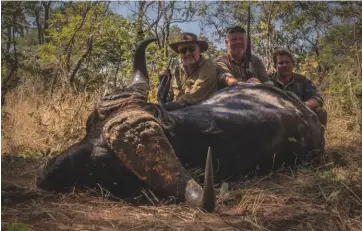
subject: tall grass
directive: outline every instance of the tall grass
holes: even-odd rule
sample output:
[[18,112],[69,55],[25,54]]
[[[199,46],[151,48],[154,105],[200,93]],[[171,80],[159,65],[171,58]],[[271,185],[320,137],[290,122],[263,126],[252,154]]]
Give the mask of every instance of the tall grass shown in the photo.
[[28,87],[24,87],[15,89],[7,95],[6,104],[3,108],[2,113],[2,153],[14,153],[21,152],[27,149],[39,150],[46,153],[59,151],[80,139],[85,134],[85,123],[87,118],[101,94],[99,91],[92,94],[87,92],[75,93],[66,88],[60,89],[53,93],[52,97],[47,94],[42,94]]
[[[48,92],[39,92],[38,88],[29,83],[20,86],[7,94],[6,103],[2,109],[2,153],[18,153],[27,150],[37,150],[47,154],[60,151],[81,138],[85,132],[85,124],[88,116],[94,107],[104,90],[100,89],[96,92],[91,93],[87,92],[73,93],[69,88],[63,87],[55,91],[51,98]],[[329,86],[322,91],[325,98],[325,107],[328,113],[328,121],[326,133],[326,138],[327,148],[346,147],[356,147],[361,144],[362,140],[361,135],[361,105],[354,93],[353,87],[361,82],[357,76],[353,75],[351,71],[347,72],[341,71],[340,73],[332,72],[324,77]],[[150,101],[155,101],[156,93],[156,89],[152,89],[149,95]]]
[[[217,230],[243,229],[262,230],[361,230],[362,166],[362,148],[360,103],[354,92],[353,86],[361,83],[358,77],[351,75],[349,79],[339,77],[346,73],[331,73],[325,76],[325,81],[330,81],[322,91],[325,99],[325,107],[328,113],[328,122],[326,132],[326,164],[312,169],[303,168],[296,171],[277,171],[265,176],[246,181],[230,182],[231,188],[217,195],[218,213],[206,214],[197,209],[173,205],[141,206],[137,207],[118,202],[98,201],[86,194],[62,194],[61,199],[53,198],[49,200],[41,197],[14,203],[14,207],[4,208],[4,224],[19,223],[32,224],[38,229],[47,230],[51,227],[64,227],[60,225],[80,225],[84,228],[92,225],[92,229],[102,229],[106,226],[118,227],[121,231],[126,227],[141,227],[145,229],[151,229],[155,227],[165,227],[165,229],[194,230],[208,229]],[[47,155],[54,155],[80,139],[84,136],[86,120],[103,91],[75,93],[66,88],[59,88],[51,98],[47,92],[39,91],[37,87],[30,84],[25,84],[10,92],[2,109],[2,153],[28,155],[33,155],[41,152]],[[21,167],[4,166],[14,171],[12,178],[8,175],[6,180],[12,182],[27,181],[26,185],[33,185],[22,173],[29,164],[25,162],[27,166],[19,165]],[[43,219],[39,224],[39,214],[44,214],[44,210],[49,214],[61,214],[55,219]],[[156,90],[152,89],[149,95],[150,101],[155,101]],[[30,166],[31,171],[26,171],[34,173],[34,166]]]

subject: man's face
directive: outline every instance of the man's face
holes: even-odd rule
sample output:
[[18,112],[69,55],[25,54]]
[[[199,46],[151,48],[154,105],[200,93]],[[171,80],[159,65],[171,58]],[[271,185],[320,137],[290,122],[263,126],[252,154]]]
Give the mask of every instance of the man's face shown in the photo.
[[247,48],[247,38],[245,33],[236,32],[234,33],[228,34],[226,38],[226,45],[228,52],[234,56],[242,56],[244,55]]
[[283,56],[277,56],[277,62],[274,66],[274,67],[278,73],[282,76],[284,76],[291,75],[293,71],[294,66],[293,63],[292,59],[290,57],[286,55],[281,55]]
[[200,49],[198,45],[196,44],[183,44],[179,46],[178,49],[180,53],[182,61],[184,65],[191,65],[197,63],[200,59]]

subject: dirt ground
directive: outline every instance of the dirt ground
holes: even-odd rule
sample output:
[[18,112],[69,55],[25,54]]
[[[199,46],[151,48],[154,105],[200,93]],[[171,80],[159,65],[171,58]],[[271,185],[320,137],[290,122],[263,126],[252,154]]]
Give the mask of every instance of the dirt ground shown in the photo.
[[[1,227],[5,230],[10,227],[23,224],[25,228],[16,230],[146,230],[362,230],[362,168],[360,164],[345,164],[340,154],[350,153],[345,149],[327,150],[331,160],[318,167],[301,168],[297,170],[283,169],[265,176],[239,182],[229,183],[229,187],[217,195],[217,211],[211,214],[183,205],[153,201],[137,203],[122,200],[106,199],[99,189],[77,190],[67,194],[53,194],[40,191],[35,186],[35,170],[43,160],[39,158],[25,158],[14,155],[3,155],[1,163],[2,180],[1,185]],[[361,157],[361,153],[356,150],[350,150],[353,154]]]

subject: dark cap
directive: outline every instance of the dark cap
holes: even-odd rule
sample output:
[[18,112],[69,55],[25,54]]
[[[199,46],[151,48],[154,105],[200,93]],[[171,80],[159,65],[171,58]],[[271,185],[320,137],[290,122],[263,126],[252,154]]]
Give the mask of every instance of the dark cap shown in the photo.
[[240,26],[236,26],[228,28],[226,34],[236,33],[237,32],[242,33],[246,33],[246,30]]

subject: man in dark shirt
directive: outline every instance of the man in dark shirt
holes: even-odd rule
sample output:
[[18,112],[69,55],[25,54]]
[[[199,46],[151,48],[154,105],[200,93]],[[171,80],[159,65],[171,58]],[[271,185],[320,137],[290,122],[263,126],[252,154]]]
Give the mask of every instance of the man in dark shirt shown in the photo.
[[323,125],[326,126],[327,120],[327,114],[323,107],[324,102],[322,97],[312,82],[304,76],[293,72],[294,66],[294,61],[292,55],[288,51],[282,50],[278,50],[273,53],[273,58],[274,66],[276,73],[271,74],[269,77],[273,82],[275,86],[281,89],[289,91],[295,94],[305,103],[307,107],[314,111]]

